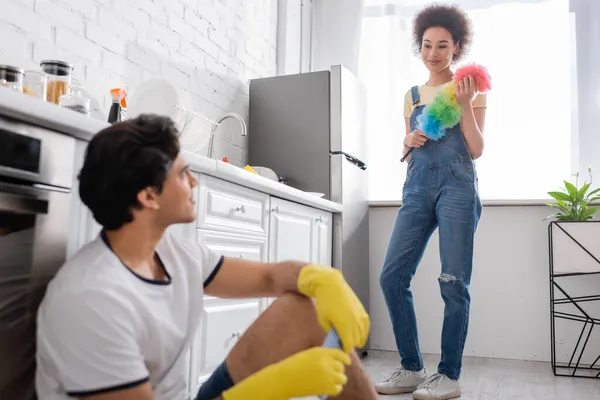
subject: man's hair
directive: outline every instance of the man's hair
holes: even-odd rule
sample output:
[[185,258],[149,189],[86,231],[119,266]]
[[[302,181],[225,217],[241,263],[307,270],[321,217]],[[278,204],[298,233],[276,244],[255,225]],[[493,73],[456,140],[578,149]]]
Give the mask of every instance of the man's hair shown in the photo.
[[471,44],[473,31],[471,22],[466,12],[457,6],[451,5],[441,5],[435,4],[427,7],[420,11],[415,17],[413,23],[413,38],[414,50],[416,54],[420,53],[422,45],[423,36],[426,30],[433,27],[441,27],[449,31],[455,43],[459,42],[459,48],[452,62],[460,61],[467,54]]
[[97,133],[90,142],[86,152],[84,163],[79,175],[79,192],[81,200],[91,211],[96,221],[107,230],[116,230],[133,220],[132,209],[142,207],[137,198],[140,191],[151,186],[160,194],[164,182],[180,149],[177,130],[172,120],[166,117],[151,115],[141,115],[139,117],[115,124]]

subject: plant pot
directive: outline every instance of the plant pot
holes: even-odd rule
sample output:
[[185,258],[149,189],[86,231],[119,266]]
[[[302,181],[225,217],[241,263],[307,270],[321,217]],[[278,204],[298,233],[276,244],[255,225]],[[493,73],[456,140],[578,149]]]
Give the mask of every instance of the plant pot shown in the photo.
[[549,224],[550,258],[551,274],[560,274],[600,273],[600,220],[593,220],[589,221],[554,221]]

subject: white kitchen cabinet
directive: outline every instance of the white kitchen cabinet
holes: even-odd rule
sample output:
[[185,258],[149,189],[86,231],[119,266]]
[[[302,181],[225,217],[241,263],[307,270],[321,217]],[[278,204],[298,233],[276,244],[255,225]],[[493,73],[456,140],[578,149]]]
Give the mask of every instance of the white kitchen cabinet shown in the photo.
[[271,197],[271,206],[269,248],[269,261],[274,262],[290,260],[322,264],[330,266],[332,254],[332,214],[303,205],[278,198]]
[[269,227],[268,220],[269,195],[206,175],[200,175],[198,188],[199,196],[197,226],[202,229],[225,231],[236,233],[251,234],[262,236],[267,236]]
[[314,220],[314,214],[310,208],[302,205],[277,198],[271,198],[270,232],[269,259],[270,262],[276,262],[289,260],[309,262],[312,262],[312,247]]
[[[213,371],[226,357],[241,335],[254,321],[264,309],[264,302],[260,299],[221,299],[205,295],[204,302],[204,314],[198,332],[191,349],[190,368],[190,390],[192,394],[196,392],[201,384],[208,378]],[[220,231],[198,229],[196,234],[198,242],[203,244],[212,250],[227,257],[267,262],[268,258],[268,238],[257,235],[243,235]]]
[[332,252],[333,244],[332,240],[333,222],[332,214],[328,212],[320,210],[312,209],[313,214],[315,218],[314,223],[313,237],[311,242],[312,246],[312,251],[311,262],[317,264],[331,266],[332,264]]
[[[332,236],[332,217],[331,213],[319,210],[282,199],[271,197],[270,235],[269,240],[269,262],[292,261],[297,261],[320,264],[330,266],[331,262]],[[267,308],[273,302],[273,298],[265,299]]]

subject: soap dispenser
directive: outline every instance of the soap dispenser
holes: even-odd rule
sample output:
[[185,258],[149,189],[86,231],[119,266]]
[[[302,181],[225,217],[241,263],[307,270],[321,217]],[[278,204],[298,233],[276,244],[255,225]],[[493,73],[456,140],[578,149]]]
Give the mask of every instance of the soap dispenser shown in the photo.
[[127,105],[126,98],[127,94],[124,88],[115,88],[110,90],[112,100],[112,104],[109,112],[108,123],[114,124],[123,120],[127,119],[127,111],[126,113]]

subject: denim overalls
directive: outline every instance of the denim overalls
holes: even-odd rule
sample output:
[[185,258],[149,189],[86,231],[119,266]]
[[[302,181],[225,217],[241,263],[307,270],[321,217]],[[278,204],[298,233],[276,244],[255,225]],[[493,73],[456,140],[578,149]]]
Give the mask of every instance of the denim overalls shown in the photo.
[[[418,341],[417,325],[410,285],[428,241],[437,226],[439,229],[439,245],[442,270],[438,280],[445,305],[441,346],[442,352],[438,372],[456,381],[460,376],[463,352],[468,329],[470,301],[469,288],[472,270],[473,246],[474,234],[482,211],[478,191],[475,164],[468,152],[459,123],[447,132],[439,141],[428,140],[423,147],[413,149],[408,166],[402,197],[402,205],[398,212],[380,278],[380,282],[391,319],[397,346],[405,370],[418,371],[424,367]],[[420,99],[417,86],[411,89],[413,104],[415,108],[410,119],[411,131],[416,129],[416,118],[423,111],[424,105],[418,105]]]

